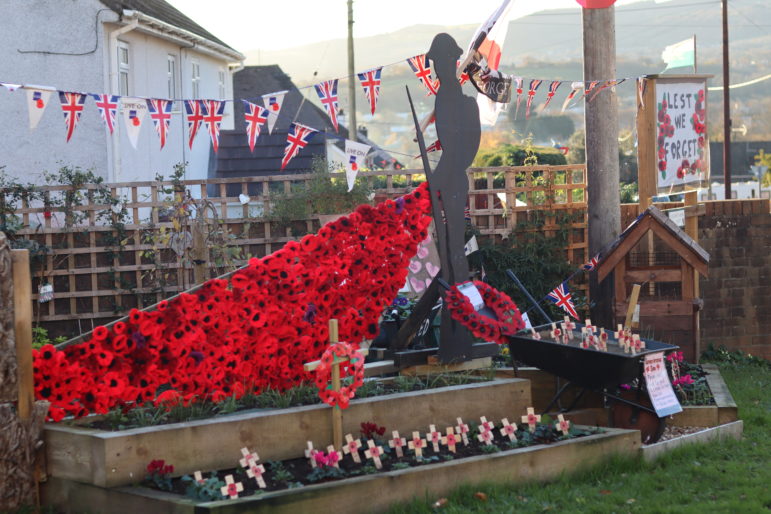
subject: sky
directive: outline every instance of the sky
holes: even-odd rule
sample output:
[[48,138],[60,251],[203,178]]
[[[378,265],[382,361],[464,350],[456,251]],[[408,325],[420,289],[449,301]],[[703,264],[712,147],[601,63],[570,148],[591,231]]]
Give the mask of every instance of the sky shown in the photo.
[[[295,47],[322,41],[347,37],[347,0],[285,0],[278,2],[264,2],[247,0],[166,0],[174,6],[232,47],[242,52],[253,50],[274,50]],[[391,32],[416,24],[456,25],[482,23],[500,4],[502,0],[354,0],[354,37],[362,37]],[[510,18],[514,19],[543,9],[580,8],[575,0],[513,0]],[[625,5],[639,0],[619,0],[616,5]]]

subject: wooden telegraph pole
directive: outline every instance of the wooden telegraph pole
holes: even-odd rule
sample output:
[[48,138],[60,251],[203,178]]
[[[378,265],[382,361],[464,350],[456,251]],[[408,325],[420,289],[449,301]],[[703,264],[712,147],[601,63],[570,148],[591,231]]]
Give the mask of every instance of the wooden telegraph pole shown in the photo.
[[354,53],[353,30],[353,0],[348,0],[348,72],[349,78],[348,82],[349,106],[349,140],[358,141],[357,134],[357,125],[355,97],[356,81]]
[[[609,88],[590,102],[585,102],[585,143],[586,149],[588,208],[588,258],[593,256],[618,236],[620,228],[619,166],[618,159],[618,110],[616,93],[613,88]],[[584,81],[609,80],[616,77],[615,20],[613,0],[593,3],[589,0],[578,0],[582,7],[584,66]],[[607,280],[602,284],[598,283],[596,274],[590,274],[590,295],[592,300],[591,317],[600,326],[613,327],[613,294],[612,281]]]

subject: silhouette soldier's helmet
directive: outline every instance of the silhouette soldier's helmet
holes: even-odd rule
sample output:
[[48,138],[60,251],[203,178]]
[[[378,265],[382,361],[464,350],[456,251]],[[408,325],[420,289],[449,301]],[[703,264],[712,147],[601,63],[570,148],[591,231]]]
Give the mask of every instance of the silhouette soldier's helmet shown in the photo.
[[462,55],[463,51],[457,44],[455,40],[448,33],[440,33],[435,36],[432,42],[429,50],[426,54],[426,60],[435,61],[438,59],[440,60],[444,58],[450,60],[455,61]]

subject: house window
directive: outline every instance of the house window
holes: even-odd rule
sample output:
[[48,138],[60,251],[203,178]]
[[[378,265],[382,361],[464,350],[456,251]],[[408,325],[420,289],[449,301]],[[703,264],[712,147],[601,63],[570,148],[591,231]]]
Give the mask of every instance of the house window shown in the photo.
[[191,74],[192,82],[192,96],[196,99],[200,98],[200,64],[197,62],[191,62],[192,76]]
[[220,99],[225,99],[226,92],[225,83],[226,73],[224,69],[220,69],[218,73],[219,96]]
[[174,99],[177,94],[177,87],[176,56],[169,54],[167,57],[167,72],[168,94],[168,99]]
[[125,42],[119,41],[118,44],[118,72],[119,76],[118,78],[119,94],[123,96],[128,95],[130,92],[129,88],[130,76],[130,65],[129,44]]

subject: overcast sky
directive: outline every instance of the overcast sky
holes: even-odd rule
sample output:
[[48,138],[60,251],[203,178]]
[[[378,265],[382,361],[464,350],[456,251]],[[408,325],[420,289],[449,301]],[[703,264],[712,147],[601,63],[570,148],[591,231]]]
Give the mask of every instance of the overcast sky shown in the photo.
[[[247,0],[166,0],[177,8],[231,46],[242,52],[259,49],[271,50],[295,47],[319,41],[347,37],[347,0],[287,0],[270,2]],[[354,37],[361,37],[390,32],[415,24],[457,25],[482,22],[500,4],[501,0],[354,0]],[[568,8],[580,8],[575,0],[514,0],[511,15],[512,19],[545,9]],[[617,5],[632,3],[640,0],[618,0]]]

